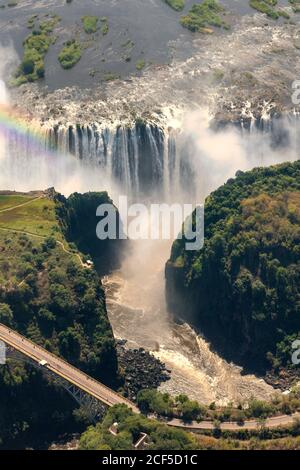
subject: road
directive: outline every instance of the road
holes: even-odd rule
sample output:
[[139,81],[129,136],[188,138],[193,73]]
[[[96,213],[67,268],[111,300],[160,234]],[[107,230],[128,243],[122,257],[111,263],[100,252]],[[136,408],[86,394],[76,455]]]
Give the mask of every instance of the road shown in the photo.
[[47,363],[44,367],[66,380],[85,392],[109,406],[112,406],[118,404],[125,404],[135,412],[139,413],[138,408],[131,402],[102,384],[79,370],[60,358],[51,353],[10,329],[0,323],[0,340],[11,346],[37,363],[43,360],[47,362]]
[[[85,392],[109,406],[113,406],[117,404],[125,404],[136,413],[141,413],[136,405],[68,363],[12,330],[0,323],[0,340],[11,346],[37,363],[43,360],[47,362],[44,367],[66,380]],[[164,422],[170,426],[185,429],[188,431],[205,430],[215,430],[214,422],[208,421],[185,423],[179,419],[173,419]],[[300,419],[300,413],[295,413],[291,415],[284,415],[268,418],[264,423],[265,428],[276,428],[280,426],[288,426],[293,424],[296,419]],[[260,428],[261,424],[255,420],[246,421],[241,425],[234,422],[227,422],[221,423],[220,428],[222,431],[256,430]]]
[[[199,422],[194,422],[186,424],[178,419],[173,419],[166,423],[170,426],[177,427],[192,431],[199,430],[214,430],[215,426],[213,422],[205,421]],[[282,415],[269,418],[264,421],[263,425],[267,428],[276,428],[282,426],[289,426],[293,424],[296,419],[300,419],[300,413],[295,413],[291,415]],[[224,422],[220,424],[220,429],[224,431],[256,430],[260,428],[262,424],[255,420],[244,421],[243,425],[235,422]]]
[[[15,332],[0,324],[0,339],[26,355],[38,363],[42,360],[47,360],[47,368],[59,376],[64,378],[86,392],[110,406],[117,404],[124,403],[128,406],[135,412],[139,413],[138,409],[134,404],[93,379],[71,365],[28,340]],[[194,422],[188,424],[184,423],[179,419],[173,419],[166,422],[169,426],[181,428],[192,431],[199,430],[212,430],[215,428],[214,423],[210,421]],[[292,415],[283,415],[269,418],[264,422],[264,426],[268,428],[273,428],[292,425],[295,419],[300,419],[300,413],[296,413]],[[261,424],[254,420],[245,421],[242,425],[232,422],[223,422],[220,426],[221,430],[235,431],[244,430],[255,430],[259,428]],[[0,230],[17,232],[42,239],[46,239],[47,237],[32,233],[15,229],[0,227]],[[66,249],[64,245],[61,241],[57,240],[56,241],[66,253],[77,256],[80,262],[83,267],[90,267],[85,264],[78,253],[73,253]],[[1,210],[0,213],[13,210],[17,208],[31,203],[45,196],[41,196],[19,205]],[[23,280],[20,285],[25,281]]]

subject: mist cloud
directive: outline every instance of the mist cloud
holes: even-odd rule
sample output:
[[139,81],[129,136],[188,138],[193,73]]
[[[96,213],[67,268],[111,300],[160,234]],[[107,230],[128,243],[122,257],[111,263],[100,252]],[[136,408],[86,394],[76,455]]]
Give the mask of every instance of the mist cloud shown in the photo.
[[[11,41],[5,45],[0,43],[0,80],[3,81],[8,82],[17,66],[19,62],[19,58],[17,53]],[[0,89],[0,102],[3,97],[3,88],[1,84]]]

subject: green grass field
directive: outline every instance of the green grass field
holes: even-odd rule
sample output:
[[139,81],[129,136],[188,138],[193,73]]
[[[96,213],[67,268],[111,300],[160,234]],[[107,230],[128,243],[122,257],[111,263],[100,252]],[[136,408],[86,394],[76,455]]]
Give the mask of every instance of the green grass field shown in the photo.
[[[32,195],[10,194],[0,194],[0,282],[3,286],[8,284],[15,285],[27,278],[27,271],[28,263],[32,256],[33,250],[43,253],[42,247],[48,237],[52,237],[63,243],[66,249],[70,249],[59,226],[55,213],[55,202],[45,197],[40,198]],[[61,245],[57,244],[55,249],[51,253],[51,260],[58,259],[60,264],[64,264],[68,262],[72,259],[77,263],[79,263],[77,256],[70,256],[70,254],[63,251]]]
[[0,195],[0,211],[11,207],[17,206],[17,205],[25,203],[33,199],[34,198],[30,196],[20,195]]
[[[42,236],[44,237],[53,236],[57,239],[63,241],[63,237],[60,230],[55,214],[55,207],[54,202],[48,199],[44,198],[39,199],[31,197],[18,195],[0,195],[0,228],[10,229],[18,231],[22,231]],[[12,209],[1,212],[1,211],[10,208]]]

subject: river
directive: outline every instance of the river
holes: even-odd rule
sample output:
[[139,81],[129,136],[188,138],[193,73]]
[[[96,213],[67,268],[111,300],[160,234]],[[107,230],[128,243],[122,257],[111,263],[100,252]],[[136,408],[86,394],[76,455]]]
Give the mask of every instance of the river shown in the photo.
[[241,367],[227,362],[215,353],[204,337],[197,335],[191,327],[184,323],[180,325],[174,322],[167,312],[164,289],[164,265],[170,253],[170,242],[162,241],[134,241],[132,250],[122,264],[121,269],[104,278],[104,285],[106,290],[108,314],[116,337],[128,340],[127,346],[133,348],[142,347],[150,351],[166,365],[167,369],[171,370],[171,379],[160,387],[161,391],[166,391],[174,395],[184,393],[204,404],[208,404],[214,401],[221,405],[231,402],[238,403],[254,397],[267,399],[274,391],[264,380],[251,375],[243,375]]

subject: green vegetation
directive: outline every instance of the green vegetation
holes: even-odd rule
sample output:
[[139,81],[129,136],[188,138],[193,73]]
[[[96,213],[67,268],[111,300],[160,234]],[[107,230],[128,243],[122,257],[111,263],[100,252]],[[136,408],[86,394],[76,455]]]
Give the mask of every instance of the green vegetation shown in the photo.
[[[246,450],[300,450],[300,436],[296,437],[290,437],[273,439],[262,441],[257,438],[253,438],[249,441],[245,443],[238,444],[238,448]],[[236,441],[233,441],[233,445],[236,449],[237,447]]]
[[44,58],[47,52],[52,41],[51,36],[40,31],[33,31],[33,33],[26,38],[23,44],[24,46],[24,56],[22,62],[17,71],[13,83],[15,85],[19,85],[28,82],[32,82],[44,77],[45,71],[44,62]]
[[[76,193],[73,194],[67,199],[60,195],[56,197],[55,206],[56,216],[60,223],[60,227],[66,239],[75,244],[81,252],[92,255],[94,257],[102,254],[108,250],[109,241],[99,241],[95,232],[95,228],[100,219],[96,215],[96,210],[100,204],[112,203],[106,192],[101,193],[92,192],[83,195]],[[82,225],[82,224],[84,224],[84,231]]]
[[[149,434],[150,442],[146,449],[153,450],[194,450],[198,448],[197,441],[193,435],[179,429],[171,428],[154,420],[150,420],[141,415],[136,415],[124,405],[118,405],[109,409],[102,423],[98,423],[95,427],[91,427],[80,437],[80,450],[133,450],[136,443],[141,433]],[[112,424],[118,422],[118,434],[115,436],[109,433],[109,429]]]
[[134,42],[130,39],[129,39],[121,45],[124,48],[128,49],[132,49],[134,46]]
[[35,25],[35,23],[38,17],[38,15],[33,15],[28,19],[27,26],[29,29],[33,29]]
[[278,428],[274,430],[265,430],[262,422],[260,431],[252,432],[242,430],[233,433],[214,431],[214,436],[209,435],[197,435],[196,438],[198,442],[198,445],[201,450],[281,450],[300,450],[299,424],[296,420],[295,423],[290,429]]
[[285,10],[281,10],[281,9],[277,11],[278,15],[283,18],[287,20],[291,19],[290,18],[290,16]]
[[[57,355],[61,356],[77,367],[98,379],[110,385],[115,384],[117,379],[117,361],[113,336],[107,317],[104,294],[97,274],[94,270],[83,267],[77,249],[76,243],[83,245],[96,238],[95,231],[95,224],[91,225],[86,217],[92,204],[94,210],[102,201],[109,201],[106,193],[90,193],[86,195],[76,194],[67,199],[57,195],[35,199],[20,195],[0,195],[0,321]],[[74,421],[73,413],[75,404],[63,391],[46,382],[40,373],[20,362],[10,361],[0,371],[0,445],[31,434],[54,433],[59,429],[67,429],[70,424],[73,429],[81,429]],[[108,247],[103,248],[98,239],[97,254],[106,252]],[[12,210],[1,212],[9,206]],[[14,208],[24,202],[28,204]]]
[[120,75],[116,74],[112,72],[108,72],[104,73],[103,77],[103,81],[108,82],[116,80],[120,78]]
[[83,23],[84,30],[87,34],[91,34],[96,32],[97,30],[98,17],[96,16],[83,16],[81,19]]
[[194,32],[211,33],[214,31],[207,26],[223,27],[228,30],[229,26],[223,19],[221,15],[224,14],[225,10],[223,6],[216,0],[203,0],[202,4],[194,4],[190,10],[187,15],[181,17],[180,21],[183,27],[185,27]]
[[[249,5],[254,9],[260,12],[265,14],[272,19],[277,20],[280,16],[287,20],[289,20],[290,16],[285,10],[279,9],[275,9],[278,4],[278,0],[250,0]],[[293,7],[293,11],[296,13],[300,10],[300,0],[289,0],[289,2]]]
[[250,6],[260,12],[265,14],[275,20],[279,18],[279,14],[278,13],[273,7],[277,5],[277,0],[250,0]]
[[131,53],[134,46],[134,42],[132,40],[128,39],[127,41],[122,44],[121,45],[122,49],[123,47],[125,51],[123,55],[122,54],[123,59],[127,62],[130,62],[131,60]]
[[136,64],[136,68],[139,72],[140,71],[144,69],[146,64],[144,59],[141,59],[137,61]]
[[[55,40],[51,33],[52,33],[56,25],[59,23],[60,19],[57,15],[53,15],[50,19],[40,22],[39,29],[33,30],[31,34],[23,41],[24,53],[22,62],[15,74],[15,78],[12,82],[12,85],[18,86],[27,82],[32,82],[44,77],[45,73],[44,58],[50,46]],[[31,29],[35,26],[36,16],[32,16],[28,21],[28,27]]]
[[[0,195],[0,228],[7,228],[18,231],[24,231],[41,236],[51,236],[57,233],[57,238],[62,239],[61,235],[57,229],[57,223],[54,209],[55,205],[53,201],[49,200],[34,198],[30,198],[26,196],[8,196]],[[1,213],[2,207],[4,210],[5,206],[10,207],[18,206],[14,210],[6,211]],[[22,205],[30,200],[31,204]]]
[[109,31],[109,27],[108,20],[106,17],[101,17],[100,20],[102,24],[101,27],[101,31],[102,35],[107,35]]
[[254,398],[235,407],[231,403],[227,406],[219,407],[213,402],[208,406],[204,406],[182,394],[175,397],[173,397],[166,393],[161,393],[155,390],[144,390],[138,393],[137,400],[138,405],[142,413],[155,415],[160,418],[178,418],[185,422],[198,421],[202,420],[216,422],[232,421],[241,424],[246,420],[253,419],[265,419],[272,416],[294,413],[300,411],[300,390],[298,386],[287,397],[276,393],[270,402],[254,399]]
[[14,194],[15,193],[7,194],[1,194],[0,192],[0,212],[11,207],[13,207],[26,203],[30,201],[35,198],[33,196]]
[[300,0],[289,0],[289,2],[292,6],[294,13],[299,13],[300,11]]
[[[201,435],[197,434],[191,434],[185,431],[171,427],[142,415],[136,415],[124,405],[118,405],[108,410],[103,422],[89,428],[81,435],[79,450],[133,450],[135,444],[142,433],[146,433],[148,437],[146,446],[147,450],[229,450],[242,449],[246,450],[263,449],[300,449],[300,423],[297,419],[289,428],[265,429],[264,424],[264,417],[268,415],[269,411],[265,411],[266,407],[271,407],[275,404],[267,405],[263,402],[252,402],[253,410],[259,410],[258,419],[261,425],[257,430],[249,431],[241,429],[233,432],[219,430],[219,423],[232,413],[232,407],[223,408],[223,416],[219,410],[213,411],[214,406],[206,408],[212,419],[214,415],[221,420],[214,419],[215,430],[205,432]],[[117,435],[112,435],[108,430],[114,423],[118,423]],[[178,396],[177,404],[188,400],[183,396]],[[161,396],[161,400],[165,402],[166,398]],[[300,400],[298,397],[298,407]],[[245,412],[246,415],[251,413]]]
[[168,300],[171,308],[175,311],[184,304],[187,317],[202,328],[213,342],[225,352],[247,364],[265,369],[271,366],[277,370],[281,367],[294,368],[291,363],[292,341],[300,337],[300,313],[299,306],[300,264],[299,238],[300,230],[300,161],[266,168],[260,168],[246,173],[238,172],[236,178],[230,180],[207,198],[205,208],[205,246],[200,252],[185,252],[185,240],[178,240],[174,243],[170,262],[167,267],[168,289]]
[[184,8],[185,4],[185,0],[164,0],[170,7],[177,11],[182,11]]
[[137,400],[138,405],[142,412],[146,414],[151,413],[155,413],[159,416],[164,417],[177,417],[189,422],[189,421],[201,419],[205,414],[205,407],[201,407],[198,402],[189,400],[186,395],[180,395],[174,398],[166,393],[161,393],[155,390],[144,390],[138,393]]
[[64,69],[69,69],[73,67],[74,65],[78,63],[81,58],[82,51],[80,43],[77,40],[73,39],[74,40],[70,40],[65,43],[64,47],[59,54],[58,59],[61,65]]
[[57,25],[61,20],[61,18],[57,15],[52,15],[50,19],[47,19],[40,22],[40,30],[44,33],[52,33],[55,28]]
[[261,437],[252,437],[247,441],[240,441],[233,437],[232,439],[224,439],[204,438],[202,435],[201,440],[202,448],[213,450],[300,450],[300,438],[298,437],[276,438],[268,440],[263,440],[263,432],[261,432]]

